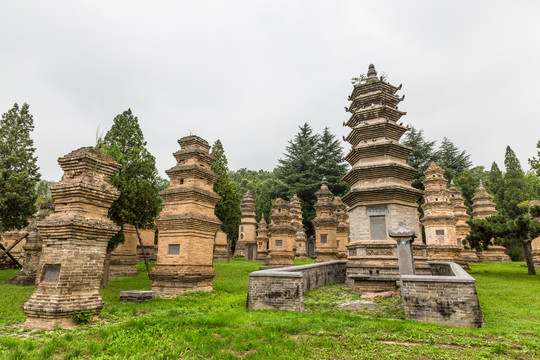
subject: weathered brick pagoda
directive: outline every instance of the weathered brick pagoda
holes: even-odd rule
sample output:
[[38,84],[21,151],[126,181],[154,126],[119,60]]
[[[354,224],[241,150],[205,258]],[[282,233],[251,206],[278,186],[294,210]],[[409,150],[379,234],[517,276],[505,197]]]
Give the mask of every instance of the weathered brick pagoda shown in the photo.
[[479,260],[475,250],[470,249],[468,245],[465,247],[464,241],[470,231],[469,225],[465,222],[471,218],[467,211],[467,206],[465,205],[462,193],[455,185],[453,179],[448,190],[450,195],[450,199],[454,212],[454,216],[457,220],[456,225],[456,232],[457,244],[462,246],[461,257],[465,263],[479,263]]
[[294,265],[294,249],[296,230],[291,224],[290,206],[289,202],[277,197],[272,206],[271,222],[268,228],[269,244],[269,248],[268,252],[269,258],[268,265],[272,267],[278,267]]
[[454,262],[466,267],[468,267],[461,257],[462,248],[461,243],[458,245],[456,234],[456,227],[457,219],[454,214],[454,208],[451,201],[451,194],[447,187],[447,180],[444,176],[444,170],[433,162],[425,171],[425,179],[423,182],[425,188],[424,195],[425,202],[422,206],[424,212],[424,216],[421,220],[425,230],[428,259],[430,261],[441,261]]
[[113,251],[111,255],[109,273],[110,276],[131,276],[137,274],[137,247],[139,242],[134,225],[124,224],[123,229],[125,239],[123,243],[119,244]]
[[73,311],[92,310],[97,317],[104,305],[99,290],[107,244],[109,240],[120,228],[107,217],[109,207],[119,195],[119,191],[109,183],[113,175],[118,172],[121,166],[112,159],[91,147],[86,147],[74,151],[57,160],[65,173],[62,180],[50,187],[55,200],[55,212],[37,224],[39,233],[43,240],[42,252],[34,292],[22,307],[27,317],[26,325],[42,328],[51,328],[57,324],[61,327],[69,327],[74,326]]
[[347,259],[347,246],[349,243],[349,219],[346,206],[341,200],[341,198],[336,196],[332,202],[333,208],[333,212],[334,216],[338,221],[336,237],[336,245],[338,252],[338,259]]
[[241,222],[239,226],[239,235],[234,254],[234,258],[245,258],[253,261],[254,256],[249,257],[249,249],[255,246],[256,228],[257,224],[256,219],[256,211],[254,199],[251,193],[247,191],[244,196],[242,201],[241,208],[242,213],[241,218]]
[[25,230],[29,233],[23,246],[24,254],[24,261],[22,269],[17,274],[15,277],[8,281],[9,284],[21,286],[25,286],[34,285],[36,281],[36,277],[39,267],[39,263],[42,247],[42,239],[38,231],[36,221],[32,221]]
[[[408,129],[397,123],[405,113],[397,109],[397,105],[404,99],[395,94],[401,87],[396,87],[378,78],[374,66],[370,64],[366,81],[355,86],[349,98],[352,102],[347,110],[353,114],[346,123],[352,130],[345,140],[352,145],[352,149],[345,159],[352,167],[348,174],[342,179],[350,185],[350,191],[342,199],[349,209],[350,242],[348,246],[347,283],[360,288],[382,279],[397,282],[399,278],[399,272],[395,241],[388,236],[388,230],[395,228],[402,222],[420,234],[420,229],[416,202],[423,193],[411,186],[411,181],[418,171],[405,163],[412,149],[398,143],[401,137]],[[414,248],[416,274],[431,273],[426,258],[425,245],[415,243]]]
[[332,193],[327,186],[328,183],[326,178],[322,178],[321,187],[315,194],[317,201],[314,207],[316,213],[316,217],[312,221],[314,227],[316,246],[315,245],[316,262],[321,262],[337,260],[338,251],[336,239],[337,233],[337,229],[339,222],[333,215]]
[[[492,202],[490,194],[485,189],[481,179],[479,188],[472,200],[472,219],[483,219],[489,216],[498,214],[495,204]],[[504,262],[511,261],[510,257],[504,252],[505,248],[503,246],[495,245],[489,245],[488,249],[478,250],[477,253],[478,257],[481,262]]]
[[213,250],[215,233],[220,227],[221,223],[214,213],[214,208],[220,197],[213,190],[213,185],[218,176],[211,170],[210,166],[214,159],[209,153],[210,145],[201,137],[190,135],[177,140],[182,148],[174,154],[177,164],[166,172],[170,179],[170,186],[159,193],[163,197],[162,210],[156,222],[159,233],[157,260],[156,265],[149,275],[152,280],[152,288],[160,297],[170,297],[190,291],[212,291],[212,281],[215,275],[213,264]]
[[261,260],[266,258],[268,254],[268,240],[269,242],[268,233],[268,226],[264,216],[261,216],[261,220],[259,221],[257,230],[256,234],[257,248],[257,259]]
[[218,230],[215,236],[215,244],[213,258],[215,260],[227,260],[228,258],[227,238],[227,234],[221,230]]
[[302,208],[300,200],[296,194],[290,199],[290,209],[292,225],[296,228],[295,243],[295,258],[307,258],[306,239],[306,235],[304,230]]

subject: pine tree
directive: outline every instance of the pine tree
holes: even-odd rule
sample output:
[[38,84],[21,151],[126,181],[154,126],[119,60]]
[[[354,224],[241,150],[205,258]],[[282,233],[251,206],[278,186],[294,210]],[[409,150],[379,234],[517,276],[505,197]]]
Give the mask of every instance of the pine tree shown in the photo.
[[241,197],[235,183],[229,179],[228,163],[221,140],[216,140],[212,146],[211,154],[215,159],[210,168],[219,176],[218,180],[214,183],[214,190],[221,198],[215,207],[215,214],[222,222],[221,228],[226,233],[234,248],[238,237],[238,228],[240,224],[241,216]]
[[472,165],[469,154],[464,150],[460,152],[450,139],[444,137],[438,150],[435,155],[436,161],[445,171],[445,177],[450,180],[459,177],[464,171],[469,169]]
[[505,165],[506,171],[503,177],[503,185],[500,191],[499,205],[501,213],[510,218],[514,219],[521,213],[518,208],[518,204],[530,200],[530,190],[528,189],[528,185],[525,179],[525,175],[522,169],[519,161],[513,150],[507,145],[505,156]]
[[[97,147],[111,155],[122,167],[112,180],[112,184],[120,191],[120,196],[111,206],[109,210],[109,218],[122,227],[121,231],[110,240],[107,249],[107,255],[109,259],[112,252],[118,244],[124,242],[123,225],[129,224],[134,226],[142,248],[139,229],[150,228],[154,226],[154,222],[161,209],[161,198],[158,192],[157,171],[154,158],[146,148],[146,142],[136,116],[129,109],[115,117],[112,126],[103,139],[98,139]],[[150,272],[148,261],[145,256],[146,269]],[[103,286],[106,287],[106,279]]]
[[424,172],[435,159],[435,141],[429,141],[424,138],[423,130],[417,130],[412,126],[409,131],[405,133],[401,143],[413,149],[409,155],[407,160],[407,164],[418,170],[418,173],[412,181],[412,186],[420,190],[424,190],[423,182],[424,178]]
[[345,194],[349,189],[348,184],[340,179],[347,173],[347,165],[343,160],[343,149],[338,139],[336,139],[335,135],[331,134],[328,127],[326,127],[320,136],[318,145],[316,151],[316,170],[319,174],[319,177],[326,177],[328,182],[328,186],[334,195],[341,196]]
[[536,146],[537,150],[537,157],[533,157],[530,159],[529,160],[530,166],[531,166],[533,170],[535,170],[537,175],[540,176],[540,141],[538,141]]
[[20,108],[16,102],[8,112],[3,114],[0,123],[0,233],[8,230],[19,229],[28,225],[28,220],[36,211],[36,185],[40,178],[39,169],[37,165],[37,158],[34,154],[35,150],[33,141],[30,135],[34,128],[33,117],[29,112],[29,105],[25,103]]

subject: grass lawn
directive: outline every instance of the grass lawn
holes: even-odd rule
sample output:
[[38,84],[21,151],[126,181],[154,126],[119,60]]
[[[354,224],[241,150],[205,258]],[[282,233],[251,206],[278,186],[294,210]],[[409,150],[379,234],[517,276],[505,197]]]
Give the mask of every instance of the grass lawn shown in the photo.
[[18,287],[5,284],[7,280],[16,274],[15,270],[0,270],[0,347],[0,359],[128,359],[237,359],[432,359],[469,359],[516,358],[525,359],[540,358],[540,276],[528,276],[522,263],[498,263],[471,265],[471,275],[477,279],[477,288],[486,326],[481,329],[465,329],[419,323],[403,319],[403,313],[397,300],[380,301],[375,311],[359,311],[339,310],[338,303],[359,298],[343,284],[330,285],[310,291],[306,297],[306,311],[302,313],[270,311],[249,311],[245,308],[249,272],[256,270],[260,264],[233,260],[229,263],[215,262],[216,274],[213,293],[193,293],[170,300],[159,299],[148,303],[119,303],[120,290],[150,289],[150,282],[140,262],[138,276],[127,278],[112,278],[107,289],[102,291],[105,304],[101,316],[101,322],[71,330],[48,331],[23,329],[20,324],[25,318],[20,306],[33,291],[33,287]]

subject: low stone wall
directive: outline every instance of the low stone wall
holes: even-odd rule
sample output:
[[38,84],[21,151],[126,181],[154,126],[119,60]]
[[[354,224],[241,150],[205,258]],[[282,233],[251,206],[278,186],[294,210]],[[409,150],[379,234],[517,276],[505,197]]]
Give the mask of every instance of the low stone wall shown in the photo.
[[249,284],[247,302],[247,308],[252,310],[271,309],[281,310],[300,311],[304,311],[304,293],[314,288],[331,283],[341,283],[345,282],[346,274],[346,261],[330,261],[321,263],[271,269],[256,271],[249,274]]
[[433,276],[417,275],[401,275],[401,288],[403,304],[407,318],[423,322],[435,323],[444,325],[466,327],[483,327],[484,323],[479,303],[475,285],[476,280],[463,270],[458,264],[447,262],[429,262]]

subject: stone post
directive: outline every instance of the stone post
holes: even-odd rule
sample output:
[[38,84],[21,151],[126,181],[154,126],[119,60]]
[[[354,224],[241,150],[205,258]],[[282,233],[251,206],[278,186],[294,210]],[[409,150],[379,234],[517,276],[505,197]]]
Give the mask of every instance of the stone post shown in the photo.
[[104,306],[99,290],[107,244],[109,239],[121,229],[107,217],[110,205],[121,193],[111,185],[111,179],[119,170],[121,166],[110,157],[91,147],[86,147],[74,151],[58,160],[64,172],[63,180],[50,187],[55,200],[55,212],[37,225],[39,233],[43,240],[43,245],[34,292],[22,307],[27,317],[26,325],[41,328],[52,328],[56,325],[66,328],[75,324],[72,314],[77,311],[92,311],[96,317]]
[[388,235],[396,241],[397,245],[397,249],[398,263],[400,275],[415,275],[415,270],[413,253],[412,244],[417,236],[417,234],[414,229],[409,227],[405,226],[404,222],[400,222],[399,226],[389,231]]

